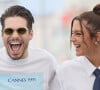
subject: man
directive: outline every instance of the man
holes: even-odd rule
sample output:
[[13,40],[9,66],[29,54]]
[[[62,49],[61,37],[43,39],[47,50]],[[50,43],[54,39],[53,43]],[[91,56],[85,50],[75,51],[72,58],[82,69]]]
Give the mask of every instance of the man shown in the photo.
[[29,42],[33,36],[32,24],[34,23],[34,19],[30,11],[25,8],[25,7],[17,5],[13,6],[12,6],[9,8],[2,14],[1,19],[2,33],[2,37],[4,42],[5,48],[2,48],[0,51],[0,90],[52,90],[52,88],[50,87],[53,81],[55,74],[55,68],[56,64],[55,59],[52,55],[47,52],[47,51],[39,49],[33,49],[29,47],[28,48]]

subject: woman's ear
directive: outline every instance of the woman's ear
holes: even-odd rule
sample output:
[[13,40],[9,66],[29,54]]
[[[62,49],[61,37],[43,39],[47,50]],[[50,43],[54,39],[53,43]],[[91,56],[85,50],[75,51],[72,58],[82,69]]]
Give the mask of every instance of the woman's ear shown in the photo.
[[97,42],[100,42],[100,32],[97,32],[96,35]]

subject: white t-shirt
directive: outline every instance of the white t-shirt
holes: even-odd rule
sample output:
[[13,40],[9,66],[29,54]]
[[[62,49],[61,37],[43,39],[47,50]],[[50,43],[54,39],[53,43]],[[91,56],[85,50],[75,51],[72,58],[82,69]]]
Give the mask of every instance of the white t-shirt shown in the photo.
[[55,59],[51,54],[44,50],[40,49],[33,49],[29,48],[28,51],[29,49],[29,54],[28,58],[19,60],[12,60],[8,55],[5,49],[6,48],[2,48],[0,51],[0,90],[50,90],[51,83],[53,82],[53,79],[55,75],[55,70],[57,63]]
[[96,68],[95,66],[91,64],[89,60],[85,57],[83,56],[79,56],[81,57],[78,57],[72,60],[67,61],[59,68],[58,68],[57,73],[57,77],[59,80],[61,89],[60,87],[58,90],[93,90],[93,86],[95,78],[95,75],[94,77],[93,73]]

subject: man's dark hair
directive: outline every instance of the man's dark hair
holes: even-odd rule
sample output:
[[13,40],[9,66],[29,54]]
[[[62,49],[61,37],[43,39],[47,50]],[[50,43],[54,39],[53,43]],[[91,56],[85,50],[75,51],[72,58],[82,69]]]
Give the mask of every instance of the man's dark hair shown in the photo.
[[29,30],[32,30],[32,23],[34,23],[34,19],[31,12],[29,10],[22,6],[16,5],[14,6],[12,6],[7,9],[2,15],[1,17],[1,21],[2,29],[3,29],[5,25],[4,24],[6,18],[10,17],[19,16],[24,18],[24,20],[25,18],[27,22],[27,26]]

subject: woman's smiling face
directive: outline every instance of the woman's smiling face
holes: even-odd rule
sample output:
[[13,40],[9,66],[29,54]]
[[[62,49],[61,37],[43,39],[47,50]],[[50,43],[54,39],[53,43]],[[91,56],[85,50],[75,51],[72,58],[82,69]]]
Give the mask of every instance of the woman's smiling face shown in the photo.
[[93,53],[93,52],[95,48],[95,47],[94,43],[93,38],[91,38],[89,33],[87,29],[85,28],[86,22],[87,21],[83,21],[81,22],[82,24],[82,28],[79,20],[74,20],[73,23],[72,30],[71,41],[75,47],[76,49],[76,55],[78,56],[82,56],[83,55],[87,56],[92,53]]

